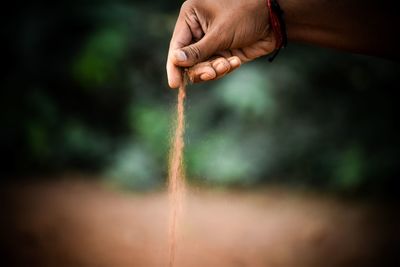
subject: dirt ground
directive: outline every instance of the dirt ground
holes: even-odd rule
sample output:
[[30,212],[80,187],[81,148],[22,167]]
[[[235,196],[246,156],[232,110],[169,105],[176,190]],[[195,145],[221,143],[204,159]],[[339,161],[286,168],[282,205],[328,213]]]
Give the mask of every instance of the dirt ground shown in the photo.
[[[365,201],[343,200],[318,194],[282,189],[261,189],[250,191],[228,191],[192,188],[187,195],[185,209],[185,219],[180,229],[181,234],[178,246],[177,266],[183,267],[206,266],[225,267],[248,266],[255,267],[372,266],[399,266],[400,220],[394,203],[369,203]],[[94,181],[61,179],[53,182],[35,182],[2,186],[0,199],[2,207],[1,226],[0,230],[2,261],[8,263],[1,266],[77,266],[149,267],[167,266],[167,244],[168,198],[164,192],[143,193],[121,192]]]

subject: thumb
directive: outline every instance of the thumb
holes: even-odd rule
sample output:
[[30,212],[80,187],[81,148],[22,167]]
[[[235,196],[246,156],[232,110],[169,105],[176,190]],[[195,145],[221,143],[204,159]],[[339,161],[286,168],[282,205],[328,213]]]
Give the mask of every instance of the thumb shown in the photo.
[[209,58],[217,52],[220,44],[216,41],[220,39],[215,37],[210,33],[204,36],[201,40],[188,46],[175,50],[173,60],[175,65],[182,67],[190,67],[196,64],[204,61]]

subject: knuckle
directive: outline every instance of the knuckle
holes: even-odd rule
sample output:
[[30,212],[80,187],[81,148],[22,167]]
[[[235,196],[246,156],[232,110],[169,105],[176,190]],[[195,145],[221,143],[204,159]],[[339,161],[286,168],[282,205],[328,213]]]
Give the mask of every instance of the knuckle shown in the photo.
[[181,7],[180,11],[183,12],[188,11],[186,10],[190,9],[191,5],[191,1],[189,0],[187,1],[185,1],[181,6]]
[[200,49],[196,46],[195,45],[193,46],[188,47],[188,53],[190,54],[190,58],[192,58],[197,61],[201,59],[201,53]]

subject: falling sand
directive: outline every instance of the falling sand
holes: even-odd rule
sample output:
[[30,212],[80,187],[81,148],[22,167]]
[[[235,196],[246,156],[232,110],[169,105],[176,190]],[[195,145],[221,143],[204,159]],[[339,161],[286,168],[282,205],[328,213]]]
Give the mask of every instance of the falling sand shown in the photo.
[[181,222],[183,207],[183,202],[185,191],[185,174],[183,160],[184,138],[185,123],[184,104],[186,93],[186,72],[185,74],[185,78],[179,89],[178,96],[175,132],[172,138],[171,143],[169,163],[169,183],[168,187],[170,204],[169,219],[169,249],[168,253],[169,257],[169,267],[175,266],[175,261],[177,249],[177,244],[179,224]]

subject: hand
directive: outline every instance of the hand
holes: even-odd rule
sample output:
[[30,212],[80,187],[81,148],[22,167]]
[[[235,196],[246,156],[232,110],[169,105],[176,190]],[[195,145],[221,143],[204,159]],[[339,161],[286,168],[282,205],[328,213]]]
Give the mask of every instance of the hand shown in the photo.
[[270,26],[267,4],[265,0],[187,0],[182,6],[170,44],[167,63],[168,84],[172,88],[178,88],[182,81],[182,68],[188,68],[189,76],[192,82],[215,80],[238,68],[241,64],[270,53],[274,51],[276,42]]

